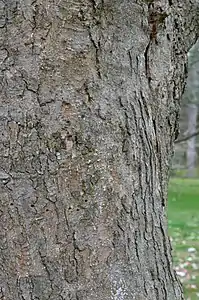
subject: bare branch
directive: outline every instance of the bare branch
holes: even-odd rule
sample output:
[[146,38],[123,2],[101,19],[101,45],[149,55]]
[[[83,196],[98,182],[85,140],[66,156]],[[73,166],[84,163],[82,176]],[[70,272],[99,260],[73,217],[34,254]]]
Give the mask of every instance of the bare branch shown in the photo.
[[193,137],[197,136],[198,134],[199,136],[199,130],[195,132],[194,133],[183,138],[179,139],[175,141],[176,144],[179,143],[186,141],[192,138]]

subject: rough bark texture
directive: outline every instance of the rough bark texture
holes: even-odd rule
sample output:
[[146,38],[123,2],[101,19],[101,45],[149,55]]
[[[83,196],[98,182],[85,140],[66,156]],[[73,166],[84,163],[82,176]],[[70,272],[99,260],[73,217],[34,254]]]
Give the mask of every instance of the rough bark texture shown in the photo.
[[188,46],[195,41],[195,6],[187,0],[180,7],[179,1],[77,0],[0,0],[1,115],[0,176],[1,187],[0,260],[0,298],[8,300],[110,300],[126,300],[183,299],[181,288],[172,267],[170,244],[167,235],[167,226],[165,212],[169,167],[173,149],[173,142],[177,133],[177,118],[179,111],[179,102],[183,88]]
[[[187,140],[187,176],[190,177],[195,177],[197,172],[197,164],[196,157],[197,159],[196,142],[196,135],[191,138]],[[189,103],[187,106],[187,110],[188,126],[188,133],[190,136],[197,132],[197,123],[198,109],[198,105],[193,103]]]

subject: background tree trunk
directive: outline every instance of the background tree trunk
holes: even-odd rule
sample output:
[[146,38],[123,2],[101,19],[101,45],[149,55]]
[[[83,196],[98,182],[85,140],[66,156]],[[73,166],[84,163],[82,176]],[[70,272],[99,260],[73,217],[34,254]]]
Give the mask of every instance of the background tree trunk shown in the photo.
[[[187,140],[187,176],[190,177],[195,177],[196,175],[196,171],[197,165],[196,158],[197,154],[196,149],[196,136],[193,136],[193,137]],[[197,130],[197,124],[198,108],[197,104],[191,103],[190,102],[187,106],[187,110],[188,126],[188,134],[190,135],[194,134]]]
[[[76,300],[126,300],[183,299],[180,285],[172,268],[170,244],[167,235],[167,226],[165,212],[169,168],[177,126],[179,103],[183,88],[187,45],[195,40],[194,17],[190,13],[196,9],[191,2],[189,15],[192,22],[188,33],[182,8],[173,1],[90,1],[48,0],[28,1],[10,0],[0,2],[1,46],[0,51],[1,67],[1,144],[0,179],[1,183],[0,262],[0,283],[1,299],[11,300],[28,299],[57,300],[65,299]],[[186,17],[189,4],[187,0],[186,11]]]

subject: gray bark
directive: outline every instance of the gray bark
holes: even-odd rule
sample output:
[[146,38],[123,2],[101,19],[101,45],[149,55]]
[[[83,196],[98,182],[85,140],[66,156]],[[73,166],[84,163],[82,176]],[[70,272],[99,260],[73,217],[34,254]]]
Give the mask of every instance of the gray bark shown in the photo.
[[1,133],[1,143],[0,180],[1,184],[0,261],[0,285],[1,299],[12,300],[70,300],[126,300],[183,299],[181,287],[172,266],[170,245],[168,237],[165,211],[167,196],[168,175],[174,140],[177,134],[177,119],[184,82],[186,62],[186,52],[196,36],[196,7],[188,1],[181,6],[177,1],[138,1],[40,0],[11,0],[0,2],[1,111],[0,119]]
[[195,177],[196,175],[197,164],[196,161],[197,156],[196,145],[196,134],[195,136],[193,134],[198,130],[196,130],[197,124],[198,108],[197,104],[191,103],[187,105],[187,109],[188,127],[188,133],[189,135],[193,135],[190,139],[187,140],[187,176],[190,177]]

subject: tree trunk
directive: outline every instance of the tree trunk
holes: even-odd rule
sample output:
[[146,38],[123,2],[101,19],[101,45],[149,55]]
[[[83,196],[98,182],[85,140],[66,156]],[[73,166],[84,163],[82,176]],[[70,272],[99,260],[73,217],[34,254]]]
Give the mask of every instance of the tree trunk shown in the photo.
[[[196,157],[197,153],[196,148],[196,136],[193,136],[193,137],[187,140],[187,176],[190,177],[195,177],[196,175],[196,170],[197,166],[196,161]],[[198,108],[197,104],[191,103],[190,102],[187,106],[188,127],[188,133],[189,135],[193,135],[197,130],[197,122]]]
[[177,118],[179,111],[179,101],[183,88],[187,45],[195,41],[194,17],[190,12],[196,10],[192,2],[189,14],[192,26],[186,19],[189,2],[183,5],[185,11],[173,1],[146,1],[42,0],[29,1],[10,0],[0,2],[1,48],[0,52],[1,66],[1,149],[0,180],[1,184],[0,261],[0,285],[1,299],[12,300],[110,300],[126,300],[183,299],[181,287],[172,268],[170,242],[168,238],[165,211],[167,196],[168,175],[174,140],[177,132]]

